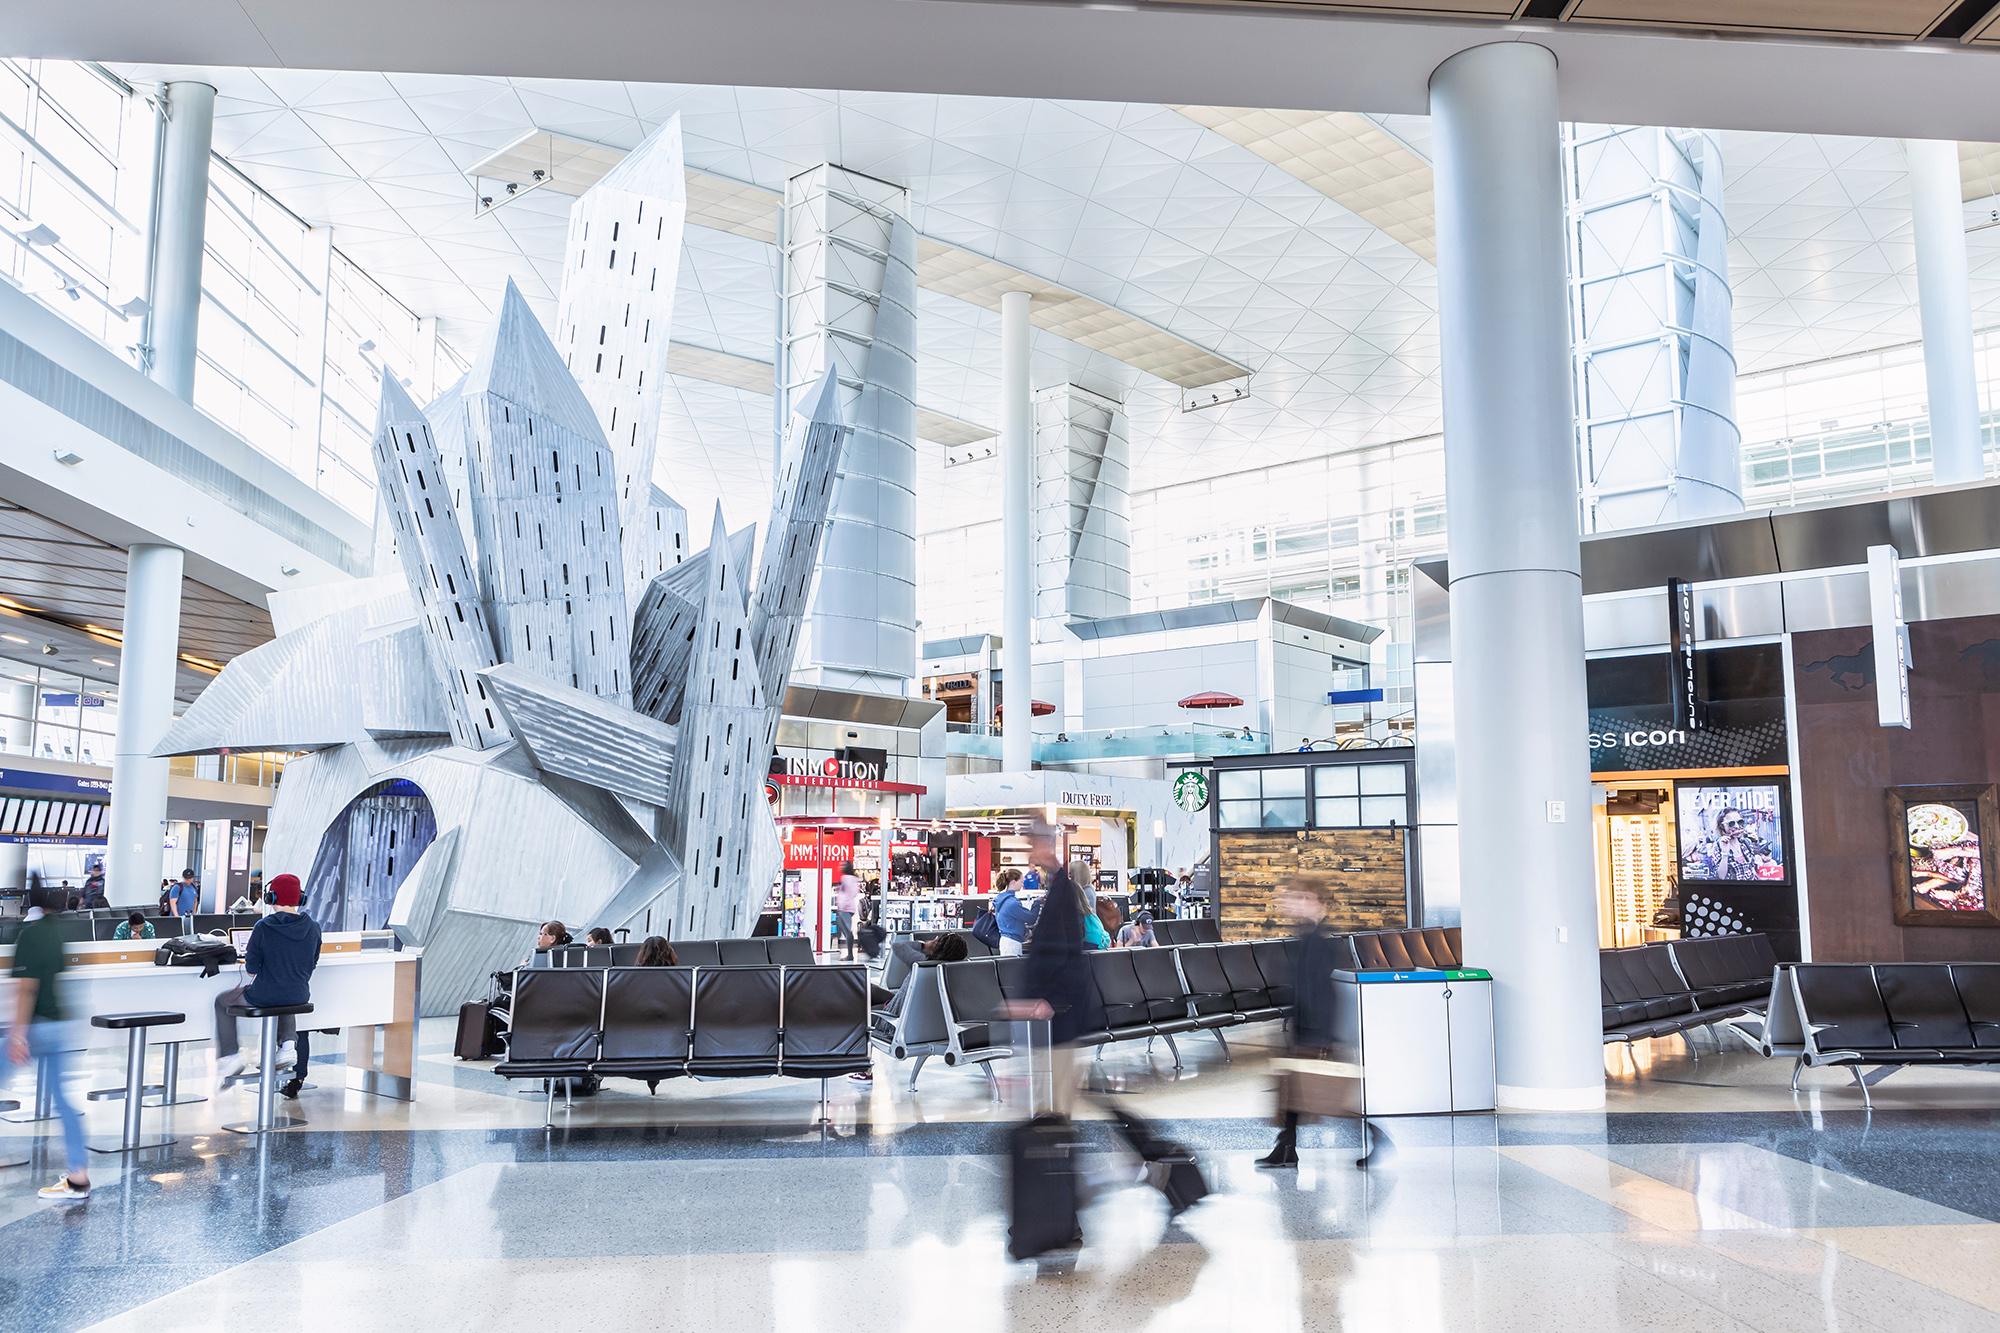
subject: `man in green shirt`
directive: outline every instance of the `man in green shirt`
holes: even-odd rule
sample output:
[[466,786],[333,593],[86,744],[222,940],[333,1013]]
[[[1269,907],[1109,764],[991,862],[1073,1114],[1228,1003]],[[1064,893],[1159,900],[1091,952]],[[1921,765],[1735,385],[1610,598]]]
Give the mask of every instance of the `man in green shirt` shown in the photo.
[[68,1174],[38,1191],[42,1198],[80,1201],[89,1198],[90,1189],[82,1115],[67,1098],[64,1085],[68,1052],[81,1045],[71,1038],[56,982],[65,967],[64,942],[57,918],[67,904],[56,889],[36,888],[29,892],[29,918],[16,939],[12,976],[19,982],[17,1008],[5,1049],[10,1065],[23,1066],[31,1056],[48,1062],[45,1075],[51,1082],[55,1103],[63,1126]]
[[113,934],[114,941],[125,941],[133,939],[151,939],[155,937],[155,931],[142,912],[134,910],[128,916],[127,921],[120,923]]

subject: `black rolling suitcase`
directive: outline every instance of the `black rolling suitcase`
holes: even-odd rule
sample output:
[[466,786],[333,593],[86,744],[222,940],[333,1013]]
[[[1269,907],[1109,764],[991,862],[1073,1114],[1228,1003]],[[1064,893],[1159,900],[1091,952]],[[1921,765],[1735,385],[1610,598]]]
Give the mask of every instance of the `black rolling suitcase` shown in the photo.
[[461,1006],[455,1040],[455,1055],[462,1060],[481,1060],[490,1058],[501,1053],[496,1024],[487,1001],[471,1001]]
[[1145,1164],[1146,1180],[1166,1197],[1171,1215],[1177,1215],[1202,1200],[1209,1191],[1194,1153],[1178,1142],[1157,1135],[1146,1121],[1117,1107],[1111,1107],[1122,1135]]
[[1051,1051],[1045,1040],[1049,1027],[1045,1021],[1026,1024],[1030,1121],[1009,1131],[1010,1164],[1009,1255],[1016,1260],[1030,1259],[1051,1251],[1073,1249],[1079,1244],[1078,1195],[1078,1140],[1069,1118],[1049,1112],[1034,1113],[1038,1103],[1053,1107],[1052,1084],[1047,1102],[1037,1097],[1035,1028],[1044,1034],[1043,1052]]

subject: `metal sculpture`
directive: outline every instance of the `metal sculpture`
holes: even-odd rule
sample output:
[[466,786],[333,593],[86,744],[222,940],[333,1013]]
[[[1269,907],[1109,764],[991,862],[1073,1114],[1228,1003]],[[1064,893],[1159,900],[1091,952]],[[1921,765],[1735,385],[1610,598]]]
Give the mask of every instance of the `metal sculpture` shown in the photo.
[[[361,604],[352,589],[287,594],[287,632],[231,663],[160,744],[161,756],[273,747],[297,751],[273,807],[265,864],[308,867],[356,798],[391,781],[411,782],[429,803],[438,835],[424,847],[398,847],[391,926],[425,951],[424,1012],[448,1013],[529,948],[536,923],[549,918],[681,937],[748,934],[778,868],[779,843],[762,791],[846,435],[834,368],[798,398],[756,581],[751,579],[755,529],[726,534],[718,508],[707,549],[688,554],[684,513],[649,480],[651,444],[621,450],[633,398],[613,381],[588,397],[511,283],[471,373],[425,410],[385,375],[374,445],[380,501],[398,570],[381,572]],[[576,215],[603,216],[601,205],[661,219],[650,244],[678,235],[678,204],[634,192],[644,173],[613,174],[610,201],[581,198]],[[635,299],[635,317],[654,321],[638,345],[665,347],[670,300],[650,308]],[[653,257],[670,274],[677,256],[662,248]],[[564,311],[583,311],[584,295],[564,295]]]

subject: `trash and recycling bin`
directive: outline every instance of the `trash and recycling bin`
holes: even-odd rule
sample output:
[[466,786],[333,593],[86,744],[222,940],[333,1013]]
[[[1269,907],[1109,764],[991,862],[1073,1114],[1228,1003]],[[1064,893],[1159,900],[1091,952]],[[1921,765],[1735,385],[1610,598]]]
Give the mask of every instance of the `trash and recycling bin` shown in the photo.
[[1367,1117],[1494,1110],[1495,1076],[1490,973],[1482,969],[1334,971],[1335,1042],[1331,1054],[1341,1076],[1352,1081],[1345,1097],[1355,1115]]

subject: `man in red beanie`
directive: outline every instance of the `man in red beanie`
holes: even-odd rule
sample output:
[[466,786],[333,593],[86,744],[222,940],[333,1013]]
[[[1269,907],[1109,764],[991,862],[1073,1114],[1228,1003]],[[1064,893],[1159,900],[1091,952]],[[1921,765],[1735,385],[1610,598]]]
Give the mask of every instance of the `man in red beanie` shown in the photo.
[[[302,888],[296,876],[282,873],[270,881],[267,889],[276,910],[256,923],[243,956],[244,984],[218,995],[215,1002],[216,1079],[229,1079],[242,1071],[245,1061],[238,1049],[236,1021],[227,1011],[231,1005],[275,1006],[310,1003],[310,978],[320,957],[321,932],[317,924],[300,910]],[[279,1041],[294,1044],[293,1078],[279,1090],[288,1098],[297,1098],[310,1057],[309,1035],[297,1029],[294,1018],[279,1019]],[[262,1077],[275,1077],[276,1070],[263,1070]]]

